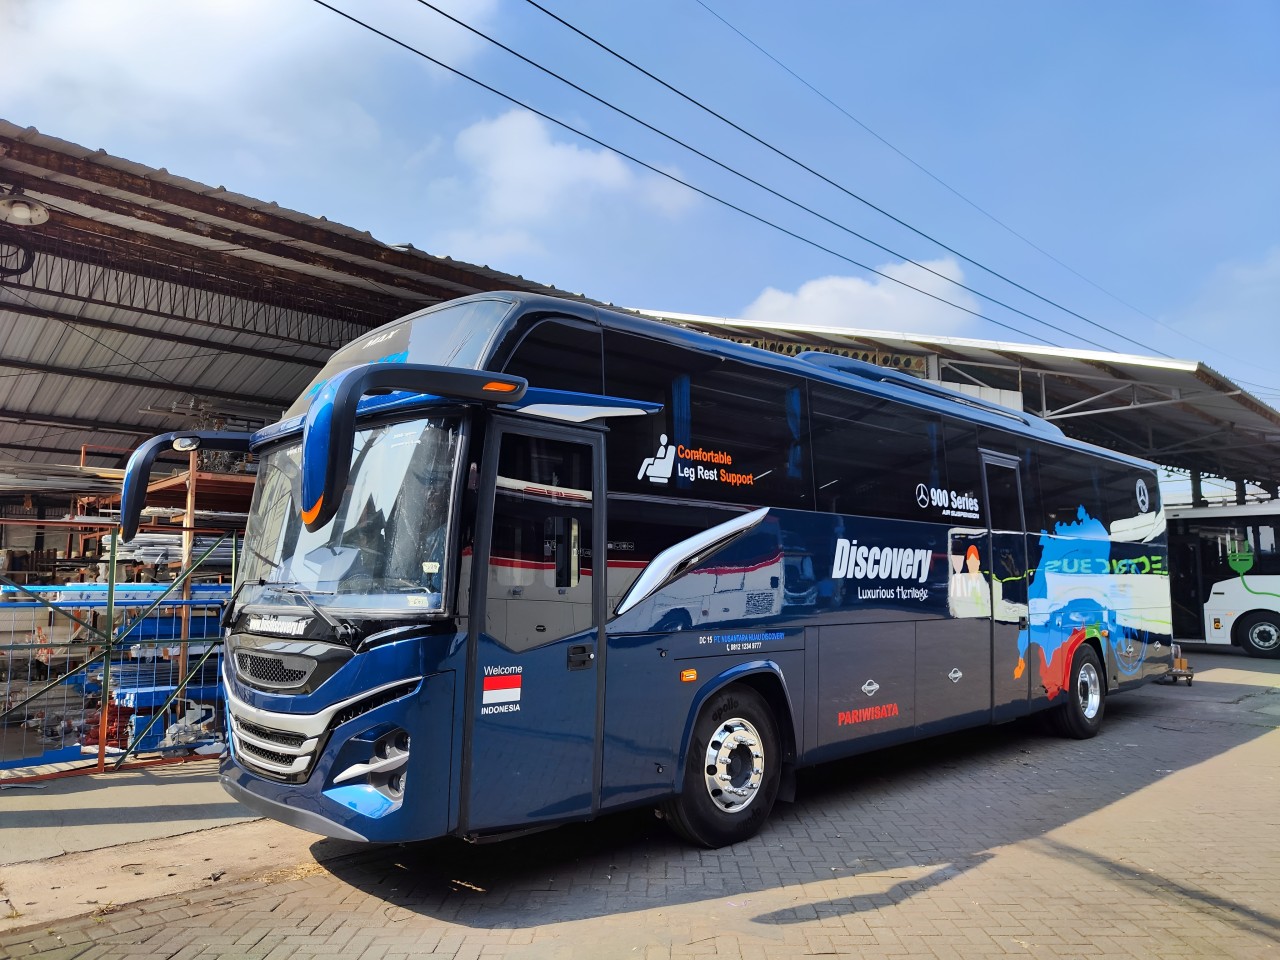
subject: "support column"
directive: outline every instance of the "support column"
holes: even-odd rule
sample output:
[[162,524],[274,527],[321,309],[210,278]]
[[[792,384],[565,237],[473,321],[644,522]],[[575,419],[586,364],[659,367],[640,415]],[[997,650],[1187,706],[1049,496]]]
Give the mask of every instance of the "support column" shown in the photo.
[[1235,488],[1236,504],[1241,505],[1245,504],[1247,500],[1246,485],[1245,481],[1238,479],[1235,483]]
[[1192,470],[1190,474],[1192,501],[1192,507],[1199,507],[1207,505],[1202,493],[1202,478],[1199,470]]
[[[199,459],[199,451],[193,450],[189,452],[186,500],[182,541],[182,570],[189,570],[194,551],[195,525],[196,488]],[[188,664],[188,646],[190,638],[190,625],[191,607],[185,603],[180,612],[180,638],[178,664],[178,674],[179,682],[185,678]],[[182,586],[182,599],[188,602],[191,598],[191,578],[188,574]]]

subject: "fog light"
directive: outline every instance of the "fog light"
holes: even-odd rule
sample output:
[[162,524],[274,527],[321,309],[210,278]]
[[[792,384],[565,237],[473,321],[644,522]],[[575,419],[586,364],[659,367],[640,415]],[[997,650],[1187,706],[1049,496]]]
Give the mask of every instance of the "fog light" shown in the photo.
[[405,783],[405,767],[409,757],[410,737],[406,730],[397,728],[379,738],[372,747],[370,759],[366,762],[353,764],[333,777],[333,784],[362,779],[389,799],[398,800],[402,797]]

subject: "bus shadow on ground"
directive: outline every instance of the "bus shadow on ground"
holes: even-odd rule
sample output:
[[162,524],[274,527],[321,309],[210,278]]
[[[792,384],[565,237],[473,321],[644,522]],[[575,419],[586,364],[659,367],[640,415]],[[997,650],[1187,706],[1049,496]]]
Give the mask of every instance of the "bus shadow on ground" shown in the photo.
[[[988,861],[998,847],[1038,838],[1163,779],[1266,733],[1275,726],[1237,704],[1231,715],[1239,721],[1188,724],[1173,738],[1161,720],[1187,716],[1178,700],[1186,689],[1151,685],[1140,693],[1108,700],[1108,720],[1099,737],[1090,741],[1062,740],[1048,734],[1041,717],[949,735],[875,752],[800,772],[796,803],[778,804],[761,835],[727,849],[694,849],[674,837],[650,809],[630,811],[499,843],[472,845],[449,839],[383,848],[323,865],[337,880],[395,907],[438,920],[480,929],[518,929],[754,894],[757,906],[768,907],[767,894],[788,888],[777,909],[754,916],[756,924],[788,924],[902,903]],[[903,870],[903,881],[872,894],[794,905],[798,885]],[[1210,693],[1211,685],[1196,683],[1200,697]],[[1274,919],[1260,916],[1254,922],[1270,928]]]

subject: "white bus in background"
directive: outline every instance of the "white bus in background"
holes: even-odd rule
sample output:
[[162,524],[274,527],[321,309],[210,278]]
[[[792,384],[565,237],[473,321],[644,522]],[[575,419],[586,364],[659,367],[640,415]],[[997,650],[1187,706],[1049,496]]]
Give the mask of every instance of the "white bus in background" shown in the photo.
[[1175,639],[1238,646],[1251,656],[1280,659],[1280,500],[1248,504],[1198,507],[1166,507],[1173,613]]

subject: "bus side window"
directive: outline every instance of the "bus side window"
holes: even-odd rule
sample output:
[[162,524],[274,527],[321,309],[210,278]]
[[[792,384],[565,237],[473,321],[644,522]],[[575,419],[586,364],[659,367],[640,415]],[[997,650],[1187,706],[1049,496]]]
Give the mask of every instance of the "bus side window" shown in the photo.
[[922,486],[927,490],[942,489],[946,477],[941,417],[860,393],[814,385],[811,389],[811,434],[818,509],[830,512],[907,520],[928,519],[930,503],[917,501],[917,490]]
[[804,382],[800,378],[688,350],[643,337],[608,331],[605,338],[606,390],[609,395],[662,403],[664,408],[657,416],[617,418],[609,423],[608,485],[611,492],[798,509],[810,509],[813,498],[808,441],[809,430]]
[[603,393],[603,375],[600,330],[580,321],[544,320],[528,331],[516,347],[504,368],[504,372],[527,379],[531,387],[597,394]]
[[[1058,448],[1049,444],[1038,444],[1037,449],[1039,490],[1042,514],[1038,526],[1050,534],[1068,535],[1079,530],[1082,525],[1104,523],[1108,512],[1104,498],[1098,463],[1073,451]],[[1028,518],[1028,524],[1033,530],[1037,527],[1036,518]]]

